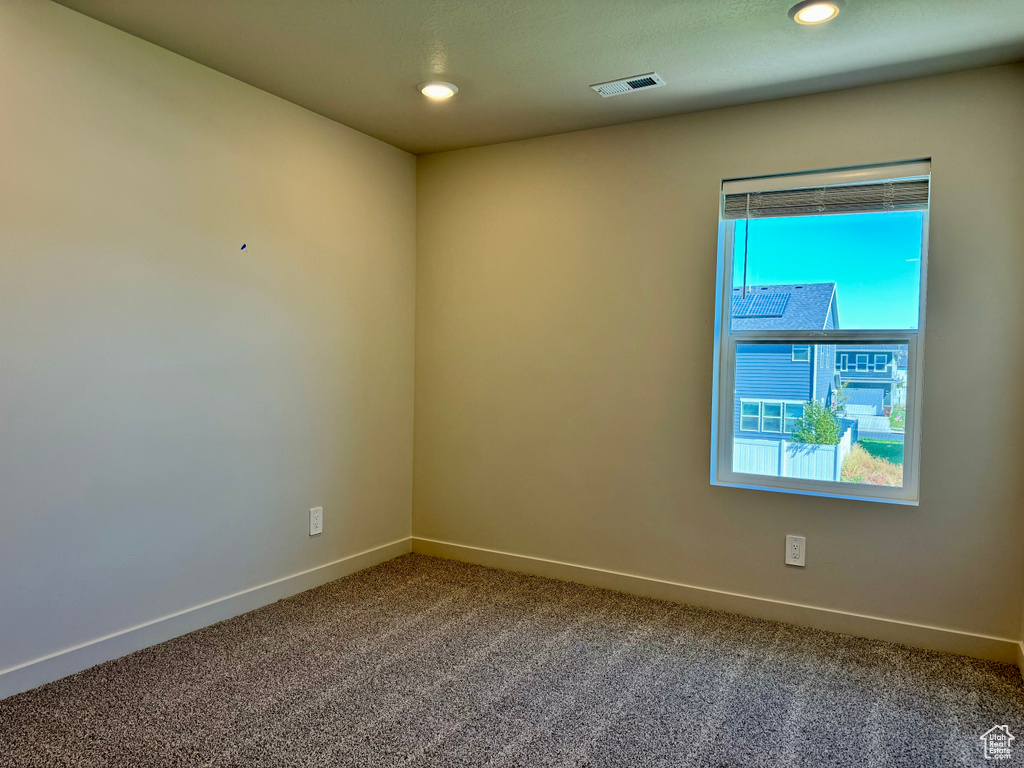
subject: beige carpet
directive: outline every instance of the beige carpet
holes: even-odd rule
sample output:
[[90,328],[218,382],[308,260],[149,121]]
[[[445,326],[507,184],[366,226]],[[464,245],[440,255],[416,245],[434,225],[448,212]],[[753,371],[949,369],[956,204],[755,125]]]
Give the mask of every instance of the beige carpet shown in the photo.
[[[141,768],[152,766],[317,766],[623,766],[934,767],[1024,764],[1024,685],[1013,667],[821,632],[410,554],[284,601],[0,702],[0,765]],[[1015,759],[996,764],[982,758],[980,735],[995,724],[1006,724],[1022,741]]]

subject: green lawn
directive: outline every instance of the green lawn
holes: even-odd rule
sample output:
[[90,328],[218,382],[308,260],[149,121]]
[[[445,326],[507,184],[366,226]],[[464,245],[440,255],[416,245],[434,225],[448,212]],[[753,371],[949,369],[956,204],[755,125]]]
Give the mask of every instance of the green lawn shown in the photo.
[[890,441],[870,439],[860,439],[857,444],[863,447],[867,453],[873,456],[884,459],[895,464],[903,465],[904,445],[902,441]]

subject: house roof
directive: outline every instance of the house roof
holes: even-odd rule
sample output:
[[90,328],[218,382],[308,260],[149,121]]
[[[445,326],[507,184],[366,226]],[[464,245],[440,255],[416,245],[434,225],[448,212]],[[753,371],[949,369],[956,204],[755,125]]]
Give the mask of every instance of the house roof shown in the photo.
[[[835,303],[836,283],[804,283],[748,287],[745,299],[740,288],[733,288],[732,313],[732,329],[737,330],[824,330],[830,307]],[[834,313],[833,321],[838,329],[838,314]]]

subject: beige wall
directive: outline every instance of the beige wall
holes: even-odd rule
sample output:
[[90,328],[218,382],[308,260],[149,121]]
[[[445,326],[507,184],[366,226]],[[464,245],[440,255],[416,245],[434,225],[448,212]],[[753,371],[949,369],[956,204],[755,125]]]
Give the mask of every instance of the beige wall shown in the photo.
[[[1024,368],[1024,216],[1024,67],[1017,66],[725,110],[421,158],[416,188],[413,157],[49,2],[13,0],[0,9],[0,670],[409,535],[413,455],[413,306],[416,299],[416,451],[413,526],[419,536],[662,578],[700,586],[1006,637],[1022,634],[1024,479],[1014,452],[1024,407],[1014,393]],[[713,488],[708,483],[717,191],[720,178],[923,157],[934,158],[934,188],[921,507],[910,508]],[[808,536],[808,568],[787,570],[780,561],[786,532]],[[326,533],[307,537],[306,509],[325,506]]]
[[[1024,400],[1018,395],[1024,364],[1024,66],[1016,65],[422,157],[418,164],[416,411],[413,531],[416,536],[558,560],[780,600],[1009,638],[1020,636],[1024,573],[1021,453]],[[709,471],[718,191],[721,178],[913,159],[933,158],[933,182],[921,506],[909,507],[710,487]],[[799,570],[783,565],[784,535],[807,536],[807,567]]]
[[[411,502],[415,248],[414,157],[50,2],[0,2],[0,576],[0,670],[408,535]],[[307,509],[324,505],[326,533],[308,537]]]

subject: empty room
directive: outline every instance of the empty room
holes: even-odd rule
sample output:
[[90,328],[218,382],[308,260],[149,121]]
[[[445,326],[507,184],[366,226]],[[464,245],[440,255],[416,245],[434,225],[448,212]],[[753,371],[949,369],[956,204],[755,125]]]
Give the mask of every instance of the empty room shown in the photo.
[[0,0],[0,768],[265,768],[432,767],[937,768],[1024,764],[1024,402],[1017,389],[1024,375],[1024,8],[1018,0]]

